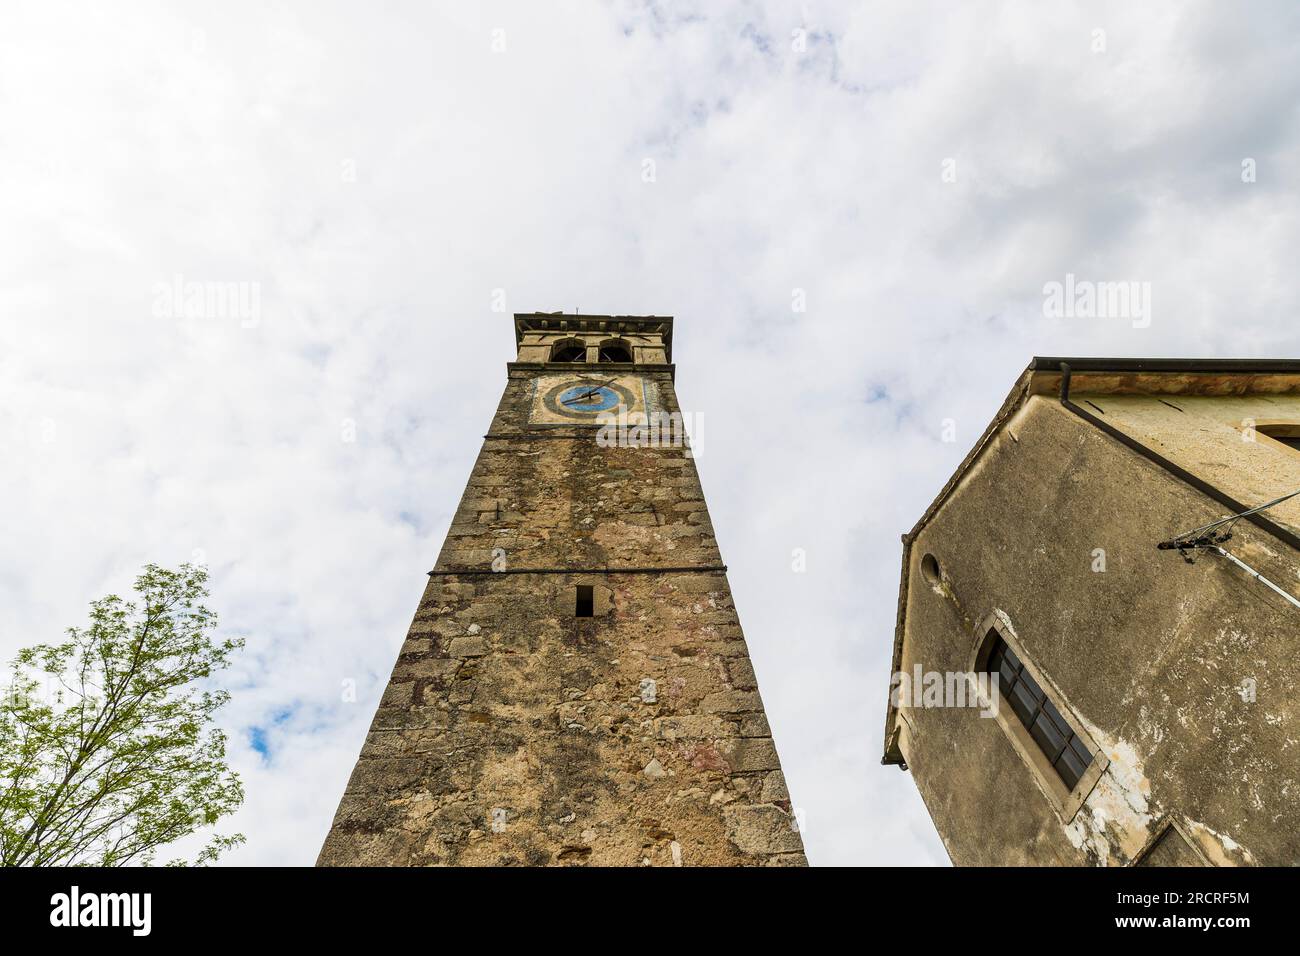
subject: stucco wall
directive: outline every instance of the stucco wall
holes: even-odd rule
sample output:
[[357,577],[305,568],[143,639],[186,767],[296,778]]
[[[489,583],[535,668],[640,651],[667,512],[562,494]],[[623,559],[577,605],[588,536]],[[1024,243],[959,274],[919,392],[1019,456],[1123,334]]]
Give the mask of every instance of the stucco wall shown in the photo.
[[[1028,654],[1104,749],[1112,762],[1072,823],[1064,826],[999,724],[971,709],[905,707],[907,764],[956,864],[1125,864],[1142,850],[1165,815],[1177,815],[1212,863],[1300,863],[1300,745],[1295,702],[1300,666],[1296,652],[1300,613],[1219,558],[1205,557],[1188,566],[1176,553],[1157,551],[1156,542],[1222,515],[1220,507],[1045,397],[1032,397],[1001,432],[913,543],[906,608],[902,669],[966,670],[980,619],[995,609],[1003,611]],[[1297,556],[1263,532],[1242,523],[1230,548],[1276,581],[1296,584]],[[925,553],[935,554],[943,579],[932,587],[918,570]],[[1255,702],[1241,699],[1245,679],[1255,681]],[[1105,572],[1094,571],[1098,548],[1105,551]]]
[[[1201,396],[1156,396],[1093,394],[1074,393],[1074,402],[1089,402],[1104,414],[1109,423],[1159,452],[1164,457],[1248,505],[1260,504],[1300,489],[1300,453],[1255,431],[1254,424],[1282,420],[1300,423],[1300,395]],[[1270,510],[1270,517],[1300,531],[1300,499],[1293,499]]]

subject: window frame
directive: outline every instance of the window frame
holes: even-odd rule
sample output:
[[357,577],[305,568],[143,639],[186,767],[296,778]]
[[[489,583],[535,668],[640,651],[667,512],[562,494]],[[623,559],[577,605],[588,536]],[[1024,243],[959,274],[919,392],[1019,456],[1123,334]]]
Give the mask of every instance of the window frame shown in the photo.
[[1279,437],[1293,439],[1300,438],[1300,422],[1281,419],[1255,420],[1253,427],[1256,438],[1261,436],[1273,445],[1293,454],[1300,454],[1300,449],[1279,440]]
[[[574,618],[579,619],[589,619],[595,617],[596,590],[594,585],[577,583],[575,589]],[[582,613],[585,607],[586,613]]]
[[1068,825],[1073,820],[1109,765],[1109,758],[1081,722],[1058,687],[1039,669],[1025,652],[1004,614],[995,610],[986,615],[977,629],[970,657],[969,671],[976,675],[985,671],[995,643],[993,637],[1000,638],[1019,660],[1022,667],[1036,683],[1092,755],[1092,760],[1074,787],[1069,789],[1009,702],[999,698],[995,719],[1021,759],[1030,768],[1034,780],[1064,824]]
[[[630,364],[635,362],[635,354],[632,344],[627,340],[615,337],[600,342],[597,348],[597,362],[607,364]],[[603,355],[605,349],[611,347],[616,348],[623,352],[627,357],[621,360],[605,359]]]
[[1127,866],[1148,866],[1148,859],[1160,844],[1172,831],[1183,840],[1188,852],[1199,861],[1201,866],[1214,866],[1201,847],[1199,840],[1192,839],[1192,836],[1177,818],[1167,814],[1158,820],[1151,830],[1151,834],[1144,845],[1128,862]]
[[[569,365],[574,364],[587,364],[588,346],[584,340],[573,337],[568,337],[556,341],[552,343],[548,361],[553,363]],[[561,351],[570,348],[580,349],[581,358],[569,359],[560,359],[558,356]]]
[[1157,821],[1156,825],[1149,831],[1150,835],[1145,845],[1128,863],[1129,868],[1143,866],[1159,844],[1173,831],[1183,842],[1192,856],[1198,860],[1201,866],[1208,867],[1216,866],[1206,856],[1198,841],[1194,839],[1181,822],[1174,816],[1167,815]]

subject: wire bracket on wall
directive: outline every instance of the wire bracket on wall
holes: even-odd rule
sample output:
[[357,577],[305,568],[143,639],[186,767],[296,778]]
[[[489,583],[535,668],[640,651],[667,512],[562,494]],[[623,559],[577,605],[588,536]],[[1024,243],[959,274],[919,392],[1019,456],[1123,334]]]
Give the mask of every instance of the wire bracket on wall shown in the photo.
[[1293,606],[1300,609],[1300,599],[1264,576],[1263,574],[1223,548],[1223,544],[1232,538],[1232,528],[1239,519],[1252,515],[1300,495],[1300,489],[1252,509],[1228,516],[1211,523],[1176,536],[1157,545],[1160,550],[1177,550],[1187,563],[1195,563],[1193,555],[1198,551],[1205,551],[1223,558],[1242,570]]
[[1186,563],[1195,564],[1194,554],[1199,550],[1209,550],[1220,546],[1232,538],[1232,532],[1225,531],[1218,533],[1213,532],[1198,534],[1193,537],[1188,533],[1158,544],[1158,550],[1177,550]]
[[1157,545],[1160,550],[1177,550],[1187,563],[1195,563],[1192,555],[1196,550],[1217,549],[1232,537],[1232,528],[1238,520],[1260,513],[1292,498],[1300,496],[1300,488],[1256,507],[1222,518],[1203,526],[1187,531]]

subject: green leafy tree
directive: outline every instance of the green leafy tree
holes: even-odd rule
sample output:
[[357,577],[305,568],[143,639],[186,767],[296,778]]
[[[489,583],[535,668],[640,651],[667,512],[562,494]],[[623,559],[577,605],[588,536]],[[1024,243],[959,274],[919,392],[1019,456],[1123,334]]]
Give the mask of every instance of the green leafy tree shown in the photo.
[[[91,603],[89,626],[69,629],[65,643],[26,648],[16,656],[8,691],[0,705],[0,865],[23,866],[153,864],[157,849],[215,823],[238,808],[244,796],[238,776],[226,765],[225,734],[211,725],[213,713],[228,700],[228,693],[199,686],[224,667],[243,641],[213,639],[216,617],[201,603],[207,596],[207,571],[187,564],[173,571],[149,564],[136,581],[134,603],[113,595]],[[190,863],[206,864],[245,839],[239,835],[214,836]]]

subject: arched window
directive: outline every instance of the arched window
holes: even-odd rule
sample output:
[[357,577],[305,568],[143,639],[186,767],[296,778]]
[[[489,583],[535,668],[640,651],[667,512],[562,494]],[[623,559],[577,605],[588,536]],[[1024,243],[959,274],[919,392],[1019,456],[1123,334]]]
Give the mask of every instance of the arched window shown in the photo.
[[550,362],[586,362],[586,345],[578,339],[566,339],[555,343],[552,350]]
[[616,362],[629,363],[633,361],[631,350],[625,341],[617,339],[612,339],[601,344],[599,350],[599,362]]

